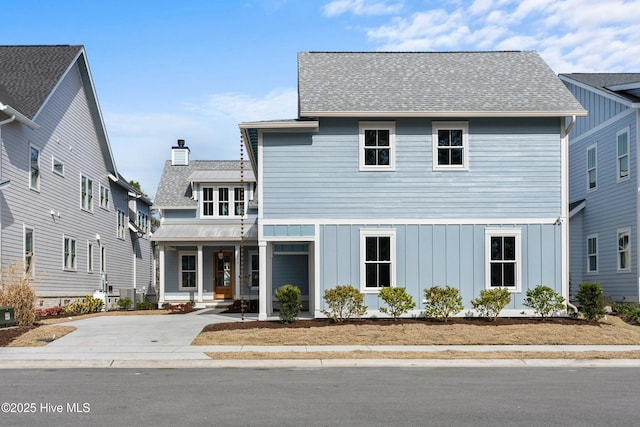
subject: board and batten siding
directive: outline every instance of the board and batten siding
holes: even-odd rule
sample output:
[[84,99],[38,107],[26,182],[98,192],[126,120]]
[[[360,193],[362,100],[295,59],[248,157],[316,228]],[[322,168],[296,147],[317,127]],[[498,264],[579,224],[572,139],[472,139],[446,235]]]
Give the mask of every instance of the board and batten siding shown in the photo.
[[395,171],[358,171],[358,119],[322,119],[319,133],[263,133],[263,213],[265,219],[291,218],[545,218],[561,216],[560,120],[540,119],[469,119],[469,171],[432,171],[431,119],[396,119],[396,154]]
[[[614,299],[638,300],[638,263],[637,250],[638,246],[637,197],[638,172],[637,165],[637,145],[638,123],[636,114],[624,114],[626,107],[613,107],[611,99],[578,88],[579,100],[589,112],[588,120],[595,126],[609,120],[608,124],[583,135],[576,133],[571,141],[569,151],[569,192],[570,202],[585,200],[585,209],[580,213],[579,226],[574,226],[576,220],[571,219],[570,234],[570,247],[572,287],[577,291],[577,282],[587,281],[600,283],[604,290],[605,295]],[[618,181],[617,162],[617,133],[625,129],[629,130],[629,160],[630,171],[628,179]],[[618,247],[617,236],[618,230],[630,227],[631,267],[629,271],[618,271]],[[595,145],[597,152],[597,190],[587,191],[587,148]],[[587,236],[598,234],[598,273],[587,273]],[[613,116],[614,112],[619,114],[617,119]],[[593,113],[595,119],[590,118]]]
[[[561,227],[557,225],[505,224],[474,225],[470,224],[422,225],[382,224],[378,226],[351,224],[337,225],[321,225],[319,238],[320,246],[320,295],[338,285],[352,285],[360,289],[360,229],[394,229],[396,233],[396,286],[405,287],[416,303],[416,310],[421,310],[424,290],[433,286],[449,285],[459,289],[466,310],[471,308],[470,300],[478,296],[481,290],[486,289],[485,262],[485,228],[521,229],[522,260],[521,265],[522,291],[512,294],[512,301],[506,309],[525,309],[523,303],[527,289],[543,284],[562,294],[561,265]],[[377,294],[366,293],[365,304],[371,312],[379,309],[382,303]],[[321,309],[325,308],[324,301],[320,301]]]
[[[35,131],[14,123],[3,127],[2,175],[4,179],[11,179],[11,185],[2,192],[2,265],[5,269],[10,262],[23,262],[23,224],[34,229],[35,285],[38,297],[80,297],[91,294],[101,286],[99,245],[95,237],[100,234],[101,244],[107,248],[107,274],[113,287],[132,287],[132,245],[127,231],[126,241],[117,239],[117,216],[113,203],[120,200],[114,185],[110,183],[108,175],[112,173],[105,158],[77,63],[71,68],[34,120],[42,127]],[[77,243],[77,271],[63,271],[63,236],[74,238]],[[40,190],[36,191],[29,189],[30,160],[30,144],[40,151]],[[93,180],[93,211],[88,212],[81,209],[81,174]],[[99,204],[100,183],[112,189],[112,199],[109,209],[102,209]],[[87,242],[92,242],[94,247],[93,272],[87,272]],[[52,156],[64,164],[64,176],[52,172]]]
[[574,96],[588,112],[587,116],[577,117],[575,125],[571,131],[570,136],[571,140],[596,127],[629,109],[630,108],[620,103],[609,97],[605,97],[583,87],[564,81],[565,85]]

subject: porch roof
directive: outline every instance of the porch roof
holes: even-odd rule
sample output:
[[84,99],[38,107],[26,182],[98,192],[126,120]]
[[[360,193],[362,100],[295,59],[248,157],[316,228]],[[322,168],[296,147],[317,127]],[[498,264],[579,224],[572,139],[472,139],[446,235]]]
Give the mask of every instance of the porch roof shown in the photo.
[[[200,242],[207,241],[236,241],[241,239],[240,226],[237,224],[162,224],[154,233],[150,239],[158,242],[173,242],[178,241],[185,242],[196,241]],[[250,239],[257,239],[258,235],[258,231],[256,222],[245,225],[244,237]]]

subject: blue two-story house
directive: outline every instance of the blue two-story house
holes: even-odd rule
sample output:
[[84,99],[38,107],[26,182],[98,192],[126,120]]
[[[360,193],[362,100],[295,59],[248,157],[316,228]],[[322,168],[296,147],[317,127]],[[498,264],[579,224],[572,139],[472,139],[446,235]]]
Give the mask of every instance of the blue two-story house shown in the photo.
[[638,221],[640,206],[637,145],[640,140],[640,73],[572,73],[559,76],[572,93],[589,112],[587,117],[579,118],[571,132],[570,161],[571,242],[570,246],[571,260],[570,273],[573,293],[577,292],[577,285],[581,282],[597,282],[602,286],[606,297],[616,301],[638,301],[640,282],[638,259],[640,240]]
[[466,309],[483,288],[505,287],[513,293],[512,303],[503,315],[521,314],[526,291],[542,283],[568,297],[568,129],[585,110],[536,52],[393,52],[307,52],[298,54],[299,116],[292,120],[241,123],[240,127],[256,177],[259,308],[260,320],[273,313],[273,292],[285,282],[300,286],[312,316],[322,317],[324,291],[347,283],[363,291],[369,315],[379,315],[378,291],[384,287],[404,287],[420,303],[425,287],[452,285],[460,290]]

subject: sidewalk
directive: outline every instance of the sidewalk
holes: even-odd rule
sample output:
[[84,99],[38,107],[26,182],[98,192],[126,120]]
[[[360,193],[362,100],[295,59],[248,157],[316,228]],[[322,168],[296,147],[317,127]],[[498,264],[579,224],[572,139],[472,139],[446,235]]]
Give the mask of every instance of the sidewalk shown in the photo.
[[[381,366],[410,367],[415,366],[454,367],[471,366],[629,366],[640,367],[640,359],[584,360],[560,359],[463,359],[452,360],[432,359],[315,359],[293,360],[212,360],[204,352],[340,352],[359,351],[394,352],[430,352],[453,351],[477,352],[514,351],[547,352],[566,352],[599,351],[603,352],[640,351],[640,345],[630,346],[584,346],[580,345],[524,346],[503,345],[499,346],[280,346],[191,346],[191,342],[207,324],[219,322],[240,321],[239,315],[221,315],[212,310],[205,310],[183,315],[103,316],[68,322],[64,324],[77,327],[76,331],[42,347],[0,347],[0,369],[23,368],[87,368],[106,367],[112,368],[205,367],[318,367]],[[244,318],[249,321],[257,319],[249,315]]]

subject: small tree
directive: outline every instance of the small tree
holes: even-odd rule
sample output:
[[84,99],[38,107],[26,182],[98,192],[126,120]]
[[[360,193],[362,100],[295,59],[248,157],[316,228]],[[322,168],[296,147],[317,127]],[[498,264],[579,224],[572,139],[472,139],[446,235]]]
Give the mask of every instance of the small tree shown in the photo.
[[413,309],[416,305],[411,296],[407,293],[405,288],[393,287],[385,287],[380,290],[378,295],[388,307],[381,307],[380,312],[389,314],[396,320],[402,315]]
[[279,316],[282,323],[290,323],[296,321],[298,314],[302,307],[301,290],[297,287],[290,284],[286,284],[275,290],[275,295],[279,303]]
[[332,289],[326,290],[323,297],[328,307],[327,311],[326,309],[321,312],[331,319],[337,322],[341,322],[347,319],[354,317],[359,318],[366,314],[367,308],[364,304],[364,296],[359,290],[350,285],[339,285]]
[[553,315],[565,308],[564,303],[565,299],[550,287],[542,285],[538,285],[536,288],[527,290],[526,294],[526,298],[523,302],[525,306],[532,308],[535,314],[540,316],[543,320],[551,315]]
[[481,290],[478,298],[471,300],[472,307],[479,311],[481,316],[486,317],[490,321],[494,321],[502,310],[511,302],[511,295],[508,289],[504,288],[493,288],[489,289]]
[[446,322],[449,317],[455,315],[464,309],[462,298],[459,293],[458,289],[448,285],[445,287],[435,286],[424,290],[424,301],[425,309],[424,313],[426,318],[435,318]]
[[580,311],[583,312],[587,320],[597,320],[605,314],[604,307],[604,295],[603,290],[598,283],[588,282],[583,282],[579,284],[579,290],[576,296],[580,306]]

